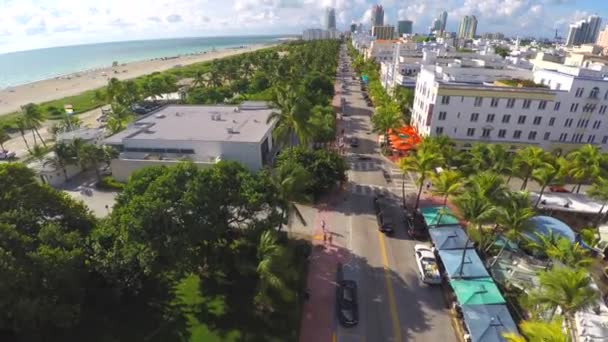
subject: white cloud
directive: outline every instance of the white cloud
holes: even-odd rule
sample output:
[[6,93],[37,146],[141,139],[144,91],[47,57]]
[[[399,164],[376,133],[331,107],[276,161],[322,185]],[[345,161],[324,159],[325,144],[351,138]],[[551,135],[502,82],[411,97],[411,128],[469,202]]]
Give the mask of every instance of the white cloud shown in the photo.
[[550,30],[556,27],[565,30],[568,23],[578,17],[599,11],[607,17],[606,8],[600,8],[605,0],[598,1],[594,8],[574,8],[580,2],[576,0],[338,0],[131,0],[22,0],[0,1],[0,30],[3,44],[0,51],[6,51],[60,45],[115,40],[211,35],[275,33],[299,33],[304,28],[322,25],[325,7],[335,7],[338,26],[344,29],[354,21],[369,25],[371,4],[379,3],[385,7],[385,21],[389,23],[406,18],[414,21],[414,30],[423,33],[441,10],[448,10],[448,30],[455,31],[462,15],[475,14],[479,19],[478,31],[483,32],[527,33],[552,35]]

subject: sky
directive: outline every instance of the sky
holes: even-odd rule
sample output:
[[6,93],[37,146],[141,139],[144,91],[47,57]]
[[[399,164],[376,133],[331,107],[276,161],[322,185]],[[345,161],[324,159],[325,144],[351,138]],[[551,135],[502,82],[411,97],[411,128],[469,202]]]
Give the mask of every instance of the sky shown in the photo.
[[324,11],[327,6],[336,7],[338,29],[345,29],[353,22],[369,23],[371,5],[378,3],[385,7],[385,22],[394,24],[399,19],[413,19],[415,32],[426,32],[432,20],[442,9],[448,12],[448,30],[456,32],[460,16],[472,14],[478,17],[478,33],[489,32],[502,32],[508,35],[553,37],[555,28],[565,37],[568,24],[591,14],[597,14],[604,18],[608,18],[608,0],[387,0],[381,1],[359,0],[20,0],[0,0],[0,53],[49,47],[112,41],[179,37],[299,33],[306,28],[322,27]]

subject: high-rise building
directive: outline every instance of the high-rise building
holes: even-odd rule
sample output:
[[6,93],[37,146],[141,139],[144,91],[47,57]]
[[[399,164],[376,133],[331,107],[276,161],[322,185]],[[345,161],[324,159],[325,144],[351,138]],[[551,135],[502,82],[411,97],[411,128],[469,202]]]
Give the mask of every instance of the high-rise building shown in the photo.
[[608,48],[608,24],[605,29],[599,33],[598,39],[596,45],[598,45],[605,48]]
[[473,15],[469,16],[464,16],[461,20],[459,28],[457,37],[460,38],[472,39],[476,36],[477,22],[476,16]]
[[429,31],[431,32],[429,33],[439,33],[441,27],[441,23],[440,19],[437,18],[433,20]]
[[384,11],[382,6],[380,5],[375,5],[372,7],[371,14],[371,26],[383,26],[384,24]]
[[372,29],[372,35],[375,39],[380,40],[385,40],[394,39],[395,33],[395,27],[391,25],[387,25],[385,26],[373,26]]
[[350,32],[353,33],[357,31],[357,25],[356,23],[352,23],[350,26]]
[[398,35],[401,36],[404,34],[412,34],[413,30],[413,22],[409,20],[399,20],[398,23]]
[[335,9],[330,7],[326,9],[326,29],[329,30],[335,30],[336,28],[336,20]]
[[442,11],[438,19],[439,19],[441,24],[439,28],[441,33],[444,33],[446,29],[447,21],[447,17],[448,15],[446,11]]
[[587,44],[592,44],[597,41],[601,25],[601,18],[595,15],[593,15],[584,20],[581,20],[569,26],[568,35],[566,41],[566,45],[569,46]]

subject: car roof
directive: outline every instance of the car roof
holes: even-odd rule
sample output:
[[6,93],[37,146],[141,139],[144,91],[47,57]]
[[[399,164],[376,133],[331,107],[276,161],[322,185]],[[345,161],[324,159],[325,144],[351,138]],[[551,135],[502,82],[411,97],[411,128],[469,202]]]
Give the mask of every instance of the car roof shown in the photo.
[[415,245],[415,251],[420,253],[423,258],[430,258],[435,259],[435,256],[430,247],[425,245]]

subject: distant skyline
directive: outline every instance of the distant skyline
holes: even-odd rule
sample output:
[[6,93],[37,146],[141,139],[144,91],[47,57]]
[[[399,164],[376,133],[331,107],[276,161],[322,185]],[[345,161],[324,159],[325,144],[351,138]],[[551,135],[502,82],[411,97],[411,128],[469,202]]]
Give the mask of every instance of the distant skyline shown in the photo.
[[0,0],[0,53],[57,46],[114,41],[182,37],[270,34],[297,34],[306,28],[323,27],[324,16],[326,7],[335,7],[337,28],[346,31],[353,21],[367,25],[371,22],[371,9],[374,4],[382,5],[385,13],[385,24],[397,25],[398,19],[408,19],[414,22],[413,32],[425,32],[441,11],[446,10],[448,14],[447,31],[455,32],[463,15],[474,15],[479,19],[478,32],[501,32],[510,35],[553,37],[556,28],[562,37],[566,37],[569,24],[592,14],[597,14],[607,22],[608,8],[603,1],[589,0],[412,0],[405,1],[395,0],[376,1],[362,0],[224,0],[160,0],[156,1],[126,0]]

